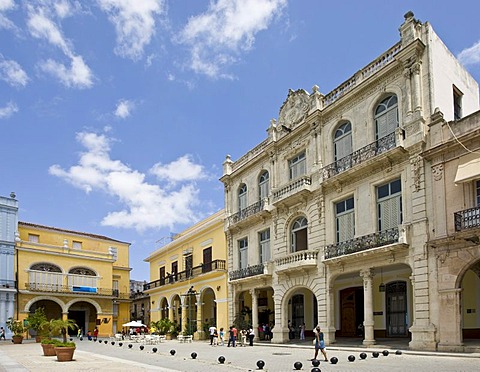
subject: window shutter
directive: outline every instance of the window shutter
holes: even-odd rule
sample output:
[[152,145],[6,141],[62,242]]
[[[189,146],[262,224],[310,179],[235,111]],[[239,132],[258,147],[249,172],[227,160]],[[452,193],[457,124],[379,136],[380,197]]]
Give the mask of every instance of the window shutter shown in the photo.
[[351,133],[349,133],[349,134],[339,139],[335,142],[335,160],[338,160],[351,154],[352,152],[352,140]]
[[379,231],[382,231],[397,227],[401,223],[400,218],[400,198],[399,196],[393,197],[379,202],[379,211],[380,215],[379,226]]
[[377,139],[379,139],[383,137],[388,134],[387,129],[387,115],[383,114],[385,115],[380,116],[376,119]]
[[355,229],[354,218],[354,214],[353,209],[351,212],[343,214],[337,217],[338,229],[337,234],[338,238],[338,242],[342,242],[350,240],[354,238]]

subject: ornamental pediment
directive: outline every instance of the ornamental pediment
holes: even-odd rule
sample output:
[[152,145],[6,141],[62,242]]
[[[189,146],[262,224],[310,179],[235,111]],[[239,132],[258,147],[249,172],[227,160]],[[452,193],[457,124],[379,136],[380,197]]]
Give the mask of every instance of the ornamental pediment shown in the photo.
[[284,126],[291,129],[303,120],[306,116],[310,108],[310,96],[305,90],[301,89],[294,91],[290,88],[288,95],[285,101],[280,109],[278,123],[279,126]]

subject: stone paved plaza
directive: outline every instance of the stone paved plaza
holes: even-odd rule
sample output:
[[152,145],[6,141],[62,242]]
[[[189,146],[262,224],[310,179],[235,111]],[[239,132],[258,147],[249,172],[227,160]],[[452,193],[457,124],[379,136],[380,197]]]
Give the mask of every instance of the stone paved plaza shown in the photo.
[[[16,372],[28,371],[165,371],[213,372],[218,371],[252,371],[259,370],[255,363],[260,359],[266,362],[263,370],[273,372],[294,371],[294,363],[299,361],[303,364],[302,371],[310,371],[313,367],[310,360],[313,356],[313,346],[305,345],[286,345],[258,344],[253,347],[244,347],[228,348],[224,346],[213,347],[204,341],[195,341],[189,344],[182,344],[177,341],[167,341],[158,345],[145,345],[144,350],[140,350],[139,344],[133,344],[132,349],[128,348],[129,341],[124,342],[121,348],[118,342],[114,345],[90,341],[78,341],[73,362],[58,363],[55,357],[43,357],[41,346],[28,340],[21,345],[14,345],[9,342],[0,342],[0,371]],[[477,371],[480,367],[480,354],[434,353],[425,352],[403,351],[401,355],[395,355],[395,350],[391,349],[389,355],[385,357],[380,353],[379,358],[372,358],[372,351],[382,351],[382,346],[366,349],[342,347],[328,347],[328,357],[336,357],[340,360],[336,365],[321,362],[320,369],[324,371],[420,371],[425,372],[432,371]],[[367,358],[361,361],[359,354],[363,351],[367,353]],[[224,364],[219,364],[218,359],[222,354],[226,359]],[[355,355],[355,362],[348,361],[348,355]],[[199,355],[193,360],[191,356],[192,351]],[[169,353],[173,348],[176,352],[174,356]],[[156,354],[152,351],[154,347],[158,348]]]

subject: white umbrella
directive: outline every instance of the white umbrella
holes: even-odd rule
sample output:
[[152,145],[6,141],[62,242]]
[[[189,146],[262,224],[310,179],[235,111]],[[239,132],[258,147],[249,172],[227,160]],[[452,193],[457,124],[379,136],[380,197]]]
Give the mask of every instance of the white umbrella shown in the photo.
[[146,327],[146,325],[138,321],[132,321],[127,323],[126,323],[121,326],[125,327]]

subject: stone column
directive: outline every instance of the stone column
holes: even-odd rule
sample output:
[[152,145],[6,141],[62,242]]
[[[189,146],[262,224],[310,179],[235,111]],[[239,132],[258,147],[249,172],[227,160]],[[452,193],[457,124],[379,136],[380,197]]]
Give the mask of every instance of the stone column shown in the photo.
[[8,315],[6,312],[6,301],[3,296],[5,295],[2,293],[0,293],[0,323],[6,330],[5,325],[5,323],[7,319],[6,315]]
[[168,320],[169,318],[172,322],[174,319],[174,306],[173,304],[168,306]]
[[252,322],[251,326],[254,331],[255,335],[255,340],[258,340],[259,335],[258,334],[258,291],[254,289],[253,288],[250,292],[252,299]]
[[413,111],[417,111],[421,110],[422,105],[421,100],[421,83],[420,79],[421,65],[419,62],[415,62],[417,63],[414,63],[411,69],[413,76]]
[[460,288],[453,288],[439,291],[440,299],[440,306],[439,310],[440,314],[439,327],[439,339],[438,350],[445,351],[463,352],[464,351],[462,339],[462,330],[461,326],[462,322],[461,307],[461,294],[463,290]]
[[335,335],[336,331],[335,324],[335,308],[334,291],[333,286],[331,282],[327,290],[326,299],[326,306],[327,310],[326,317],[327,321],[326,328],[324,332],[325,342],[328,345],[332,344],[336,342]]
[[68,312],[63,312],[62,315],[62,320],[67,320],[68,318]]
[[202,339],[203,335],[203,305],[204,305],[201,301],[201,295],[197,293],[196,297],[197,315],[196,321],[197,325],[197,333],[199,337],[199,339]]
[[374,330],[373,307],[373,293],[372,286],[373,282],[372,277],[372,269],[361,270],[360,275],[363,279],[364,295],[364,337],[363,344],[367,346],[370,345],[374,345],[376,342],[374,336]]
[[405,84],[406,92],[405,109],[408,117],[412,114],[412,99],[411,78],[411,72],[410,68],[405,68],[404,71]]
[[184,333],[182,332],[186,329],[188,329],[188,316],[189,304],[187,304],[187,300],[185,297],[185,303],[181,305],[181,328],[180,333]]

